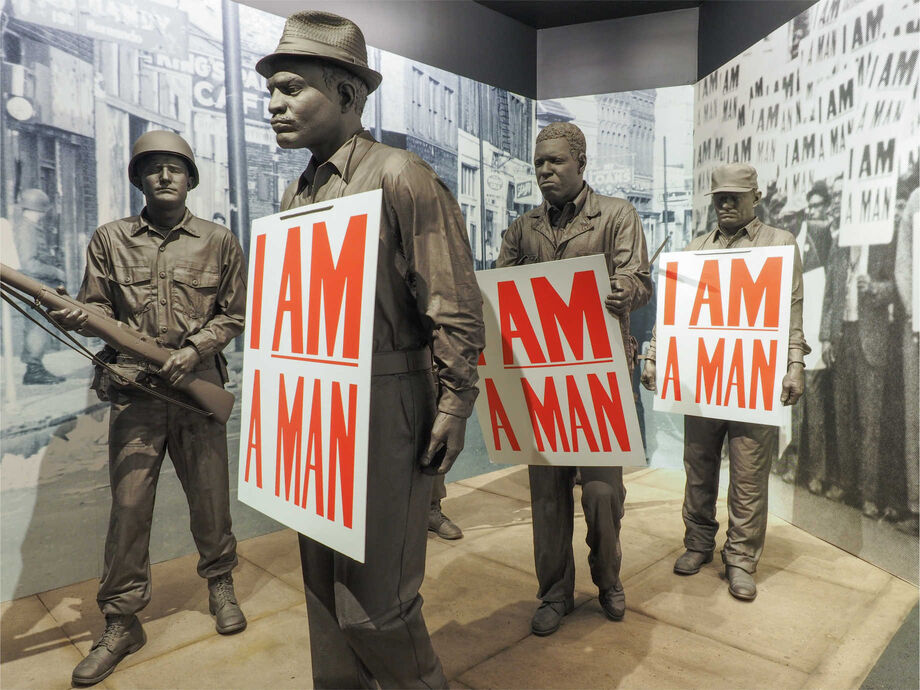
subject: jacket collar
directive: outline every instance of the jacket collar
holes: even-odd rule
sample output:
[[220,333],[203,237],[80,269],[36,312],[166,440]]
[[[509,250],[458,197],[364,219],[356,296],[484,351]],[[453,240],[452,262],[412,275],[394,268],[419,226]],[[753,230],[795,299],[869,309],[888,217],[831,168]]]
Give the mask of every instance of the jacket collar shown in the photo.
[[[593,219],[601,215],[596,194],[586,182],[583,189],[576,199],[576,215],[568,225],[561,237],[557,238],[548,220],[549,204],[544,200],[541,205],[524,214],[529,222],[531,229],[543,235],[554,245],[558,246],[583,233],[594,229]],[[583,199],[578,198],[583,195]]]
[[314,180],[319,169],[328,166],[340,176],[346,185],[350,182],[355,170],[371,148],[377,142],[367,130],[361,130],[345,142],[327,161],[319,164],[314,155],[308,165],[299,178],[297,190],[297,194],[301,194]]
[[[200,229],[196,227],[198,220],[186,207],[185,214],[180,222],[166,233],[167,236],[176,230],[183,230],[196,237],[200,237]],[[149,222],[145,207],[137,217],[136,215],[134,224],[130,231],[131,236],[135,236],[148,229],[159,234],[159,231]]]

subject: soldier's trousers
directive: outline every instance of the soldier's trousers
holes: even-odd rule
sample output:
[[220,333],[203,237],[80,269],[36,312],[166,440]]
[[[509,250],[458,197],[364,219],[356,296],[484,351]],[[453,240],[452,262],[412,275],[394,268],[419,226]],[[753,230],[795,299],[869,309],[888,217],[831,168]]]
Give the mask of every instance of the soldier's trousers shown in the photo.
[[686,479],[683,515],[685,526],[684,546],[689,550],[706,552],[714,550],[719,524],[716,519],[716,507],[723,440],[727,435],[729,451],[728,530],[722,554],[725,563],[754,574],[763,549],[767,522],[768,481],[771,464],[777,455],[778,429],[772,426],[706,418],[687,415],[685,419],[684,460]]
[[[151,590],[149,544],[157,483],[164,455],[168,451],[187,498],[190,512],[190,528],[200,555],[197,570],[200,577],[207,578],[229,572],[237,565],[236,540],[231,530],[226,426],[203,416],[133,390],[126,390],[113,396],[110,414],[109,439],[109,466],[112,500],[109,528],[105,546],[104,567],[97,598],[103,614],[131,614],[141,610],[150,602]],[[220,377],[216,369],[197,372],[198,376],[220,385]],[[174,390],[163,390],[167,394],[180,397]]]
[[539,586],[538,597],[544,601],[559,602],[572,599],[574,593],[575,567],[572,543],[574,524],[574,503],[573,490],[576,469],[580,469],[582,481],[582,505],[587,525],[586,542],[590,549],[588,559],[593,581],[600,589],[621,588],[619,574],[622,557],[619,535],[621,520],[624,514],[625,491],[621,467],[580,467],[530,465],[529,472],[533,517],[533,533],[535,564]]
[[315,688],[373,688],[375,680],[382,688],[447,688],[447,683],[439,659],[435,653],[422,614],[422,597],[418,594],[424,576],[427,535],[427,519],[432,493],[432,477],[419,472],[418,461],[427,444],[436,409],[434,376],[430,371],[372,377],[371,393],[365,560],[363,565],[303,535],[299,539],[309,623],[313,679]]

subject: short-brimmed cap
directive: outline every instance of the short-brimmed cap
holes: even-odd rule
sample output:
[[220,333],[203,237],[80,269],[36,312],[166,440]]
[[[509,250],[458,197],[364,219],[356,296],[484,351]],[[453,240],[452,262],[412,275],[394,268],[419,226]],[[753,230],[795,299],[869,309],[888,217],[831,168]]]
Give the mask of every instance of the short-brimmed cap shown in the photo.
[[757,176],[756,170],[751,165],[740,163],[730,163],[716,168],[711,175],[711,190],[707,194],[712,194],[722,192],[737,192],[754,191],[758,189]]
[[344,68],[359,77],[367,84],[369,93],[374,91],[382,81],[382,75],[368,67],[365,37],[359,27],[349,19],[327,12],[309,10],[296,13],[287,18],[279,44],[274,52],[260,59],[256,65],[256,71],[267,79],[276,71],[275,66],[279,60],[288,58],[310,58],[331,62]]

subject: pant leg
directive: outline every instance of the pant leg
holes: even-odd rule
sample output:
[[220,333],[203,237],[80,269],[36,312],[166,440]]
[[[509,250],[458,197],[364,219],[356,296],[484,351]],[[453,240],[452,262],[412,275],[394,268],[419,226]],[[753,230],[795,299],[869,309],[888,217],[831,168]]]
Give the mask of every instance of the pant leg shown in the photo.
[[837,457],[835,483],[844,490],[849,501],[858,503],[857,479],[859,475],[859,458],[860,421],[857,416],[856,407],[858,394],[855,360],[859,349],[858,331],[855,323],[843,323],[843,336],[834,346],[836,355],[833,370],[834,429],[837,440]]
[[334,570],[335,552],[328,547],[302,535],[298,535],[303,577],[305,586],[313,680],[313,685],[316,690],[350,688],[374,689],[376,685],[369,671],[353,651],[340,627],[336,613]]
[[166,404],[144,394],[117,394],[111,406],[109,432],[109,469],[112,499],[109,526],[105,546],[103,571],[96,600],[104,614],[133,614],[143,609],[149,602],[151,593],[149,551],[149,542],[158,476],[166,445]]
[[440,505],[441,500],[445,498],[447,494],[445,483],[445,475],[439,474],[434,476],[434,480],[432,486],[431,507],[434,508]]
[[859,347],[856,381],[859,393],[856,398],[856,412],[860,421],[859,458],[858,472],[859,486],[863,501],[869,501],[880,504],[880,491],[881,443],[886,382],[886,369],[868,361]]
[[[225,425],[170,404],[168,411],[167,449],[187,498],[190,512],[190,528],[200,555],[197,571],[203,579],[231,572],[237,565],[236,540],[232,530],[229,497],[229,463]],[[217,385],[222,385],[219,373],[215,368],[197,373],[200,377]],[[170,389],[169,394],[175,396],[176,392]]]
[[533,537],[535,566],[539,587],[537,597],[543,601],[560,602],[572,599],[574,595],[575,569],[572,541],[573,535],[574,503],[573,495],[575,467],[529,465],[529,474],[533,521]]
[[[424,575],[427,540],[427,515],[430,505],[433,478],[419,471],[418,460],[427,445],[435,413],[435,383],[432,373],[418,372],[410,374],[372,377],[365,564],[358,563],[340,554],[333,554],[333,591],[336,620],[347,644],[382,688],[447,688],[447,683],[440,662],[434,651],[421,611],[423,602],[419,592]],[[310,583],[309,590],[318,593]]]
[[771,464],[777,455],[778,431],[777,427],[739,422],[728,422],[730,469],[730,480],[728,498],[729,522],[726,541],[722,552],[724,562],[729,565],[737,566],[751,573],[755,572],[763,549],[767,522],[769,473]]
[[21,357],[21,361],[26,364],[43,365],[43,357],[48,350],[51,343],[51,336],[46,333],[41,327],[25,318],[23,332],[23,341]]
[[622,558],[622,552],[619,538],[621,521],[623,516],[626,491],[622,476],[622,467],[581,467],[582,483],[582,504],[587,525],[586,542],[590,549],[588,559],[593,582],[602,590],[621,587],[619,575]]
[[686,473],[685,493],[682,511],[685,528],[684,546],[689,550],[704,552],[713,551],[719,524],[716,519],[716,502],[718,491],[722,444],[728,428],[727,421],[686,415],[684,425],[684,465]]
[[904,354],[903,369],[905,404],[905,446],[904,457],[906,465],[907,499],[909,511],[915,514],[920,512],[920,488],[918,484],[920,480],[920,415],[920,335],[912,330],[911,322],[907,321],[904,326],[903,341],[903,350]]

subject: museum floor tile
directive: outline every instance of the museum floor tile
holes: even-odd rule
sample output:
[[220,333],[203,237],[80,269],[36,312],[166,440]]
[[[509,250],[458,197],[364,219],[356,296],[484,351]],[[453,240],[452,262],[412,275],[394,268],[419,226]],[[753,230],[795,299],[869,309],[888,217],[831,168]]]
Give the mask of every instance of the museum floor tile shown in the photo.
[[[694,577],[675,576],[670,568],[681,549],[682,472],[668,470],[640,470],[627,473],[627,511],[623,523],[623,578],[627,599],[626,620],[615,624],[603,617],[588,570],[584,520],[575,521],[576,608],[555,635],[544,639],[530,634],[529,619],[536,605],[526,468],[514,467],[451,483],[443,511],[464,528],[466,538],[452,543],[429,537],[428,568],[423,590],[425,618],[453,688],[721,688],[858,688],[918,600],[917,588],[771,515],[766,548],[757,577],[759,596],[754,603],[739,602],[730,596],[717,558]],[[237,592],[251,624],[243,634],[219,637],[207,612],[206,584],[195,575],[195,555],[153,565],[153,600],[140,616],[150,641],[97,688],[310,688],[311,668],[296,535],[285,529],[239,543],[240,567],[234,572]],[[96,579],[0,604],[0,685],[3,689],[68,688],[73,666],[87,653],[103,622],[95,603]]]

